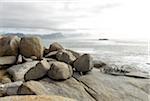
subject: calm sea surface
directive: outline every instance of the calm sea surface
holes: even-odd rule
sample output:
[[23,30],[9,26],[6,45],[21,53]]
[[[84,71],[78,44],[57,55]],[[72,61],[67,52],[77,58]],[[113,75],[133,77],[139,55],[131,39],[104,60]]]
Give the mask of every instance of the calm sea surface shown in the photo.
[[83,53],[91,53],[94,58],[94,60],[99,60],[107,63],[114,64],[114,63],[118,65],[131,65],[134,67],[141,69],[145,71],[149,71],[150,73],[150,65],[147,65],[148,61],[148,42],[146,41],[128,41],[114,40],[102,41],[95,39],[72,39],[68,38],[70,39],[54,39],[56,40],[48,39],[43,39],[45,46],[49,47],[49,45],[53,42],[58,42],[62,44],[65,48],[71,49],[78,52]]

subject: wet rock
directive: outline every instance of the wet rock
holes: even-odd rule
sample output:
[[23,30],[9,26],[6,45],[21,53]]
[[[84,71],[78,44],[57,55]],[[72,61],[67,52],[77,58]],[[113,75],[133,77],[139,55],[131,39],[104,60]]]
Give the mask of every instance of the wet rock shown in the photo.
[[1,37],[0,40],[0,56],[17,56],[18,55],[18,51],[20,40],[20,38],[16,36],[6,36],[8,37],[5,36],[3,37]]
[[33,67],[38,63],[38,61],[34,61],[32,62],[28,62],[21,64],[15,65],[7,69],[7,71],[12,77],[14,81],[21,81],[19,80],[24,81],[24,75]]
[[0,65],[10,65],[15,64],[16,60],[16,56],[2,56],[4,57],[0,57]]
[[49,48],[49,52],[62,50],[64,49],[63,46],[62,47],[59,43],[55,42],[51,44]]
[[20,50],[20,53],[24,56],[28,58],[32,57],[30,56],[35,56],[39,59],[41,59],[43,56],[43,51],[44,51],[42,42],[40,38],[38,37],[23,37],[20,42],[20,48],[19,46]]
[[70,52],[68,51],[62,50],[60,51],[56,54],[56,56],[57,60],[63,62],[70,64],[72,64],[76,59],[76,57]]
[[78,58],[77,59],[74,63],[73,65],[76,70],[80,72],[87,72],[93,69],[93,62],[92,64],[93,60],[92,58],[89,54],[85,54],[83,55]]
[[25,95],[48,95],[48,91],[47,90],[40,82],[34,81],[29,81],[24,83],[19,87],[18,92],[18,94]]
[[73,73],[72,67],[69,65],[62,62],[56,62],[56,61],[52,63],[51,66],[50,70],[48,72],[48,76],[53,79],[56,80],[63,80],[67,79],[71,77]]
[[32,68],[26,73],[24,78],[26,79],[24,80],[35,80],[40,78],[46,75],[48,71],[50,68],[50,66],[48,62],[46,61],[48,60],[43,59],[45,60],[43,60],[36,64],[36,66]]

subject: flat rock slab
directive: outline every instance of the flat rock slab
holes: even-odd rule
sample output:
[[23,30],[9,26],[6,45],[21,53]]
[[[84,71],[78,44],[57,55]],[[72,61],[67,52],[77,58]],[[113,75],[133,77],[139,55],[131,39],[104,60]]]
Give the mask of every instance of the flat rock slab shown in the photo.
[[0,57],[0,65],[10,65],[15,63],[16,61],[16,56],[2,56],[4,57]]
[[8,69],[7,68],[8,73],[12,76],[14,81],[24,81],[24,76],[28,70],[29,70],[33,67],[38,63],[38,61],[34,61],[32,62],[28,62],[21,64],[15,65],[11,67]]
[[44,80],[40,80],[41,84],[43,84],[47,89],[49,93],[49,95],[57,95],[71,98],[75,99],[79,101],[95,101],[86,91],[80,82],[79,83],[76,79],[72,78],[62,81],[55,81],[51,79],[47,78],[42,79]]
[[94,97],[96,101],[149,101],[148,96],[150,93],[150,87],[149,83],[150,79],[134,78],[122,76],[115,76],[101,73],[98,69],[94,69],[93,71],[86,75],[81,76],[77,75],[74,75],[75,78],[79,81],[83,83],[89,93]]
[[41,96],[29,95],[31,96],[27,95],[29,96],[11,96],[0,98],[0,101],[76,101],[78,100],[74,100],[72,99],[59,96],[53,96],[55,95],[47,96]]

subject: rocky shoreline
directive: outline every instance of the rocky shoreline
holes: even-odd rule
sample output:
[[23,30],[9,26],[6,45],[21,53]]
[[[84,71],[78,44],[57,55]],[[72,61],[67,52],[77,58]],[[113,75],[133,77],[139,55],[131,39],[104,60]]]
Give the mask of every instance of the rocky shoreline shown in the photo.
[[[24,37],[20,38],[16,36],[4,36],[0,38],[0,101],[10,101],[10,99],[15,99],[12,101],[20,101],[19,99],[27,98],[31,101],[36,101],[33,99],[38,99],[41,101],[57,101],[118,101],[149,101],[148,97],[150,93],[149,77],[150,78],[149,74],[139,71],[134,69],[129,66],[125,66],[117,67],[116,65],[112,65],[98,61],[99,62],[95,62],[90,54],[81,54],[69,49],[65,49],[63,46],[56,42],[50,44],[49,48],[45,48],[42,41],[39,37]],[[52,97],[47,98],[48,94]],[[36,94],[38,96],[32,96]]]

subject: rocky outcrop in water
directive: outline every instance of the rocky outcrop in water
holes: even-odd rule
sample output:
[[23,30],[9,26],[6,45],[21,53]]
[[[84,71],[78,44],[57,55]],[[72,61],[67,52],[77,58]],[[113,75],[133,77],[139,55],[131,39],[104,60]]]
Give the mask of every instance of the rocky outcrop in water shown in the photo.
[[[28,100],[41,99],[40,101],[46,101],[52,95],[64,96],[59,98],[55,97],[52,101],[54,101],[58,99],[62,101],[75,101],[73,100],[62,97],[66,97],[74,99],[78,101],[148,101],[148,96],[150,93],[148,88],[150,88],[149,83],[149,75],[142,72],[134,69],[127,66],[117,67],[100,61],[98,62],[94,62],[92,56],[89,54],[80,54],[72,50],[66,49],[58,43],[52,43],[49,48],[44,53],[44,47],[40,39],[36,37],[28,38],[23,37],[20,42],[18,40],[15,49],[20,49],[20,51],[14,51],[14,53],[9,55],[4,56],[5,52],[0,57],[0,97],[1,95],[0,101],[9,101],[9,99],[23,99],[27,96],[22,97],[21,95],[32,95],[33,96],[28,96]],[[10,39],[6,37],[5,42],[10,42]],[[11,49],[9,43],[4,45]],[[2,36],[2,38],[0,38],[0,42],[4,40]],[[10,95],[20,95],[15,97]],[[3,97],[5,96],[11,96],[9,97]],[[11,45],[15,42],[14,40]],[[6,47],[1,47],[1,49]],[[33,95],[38,95],[34,97]]]

